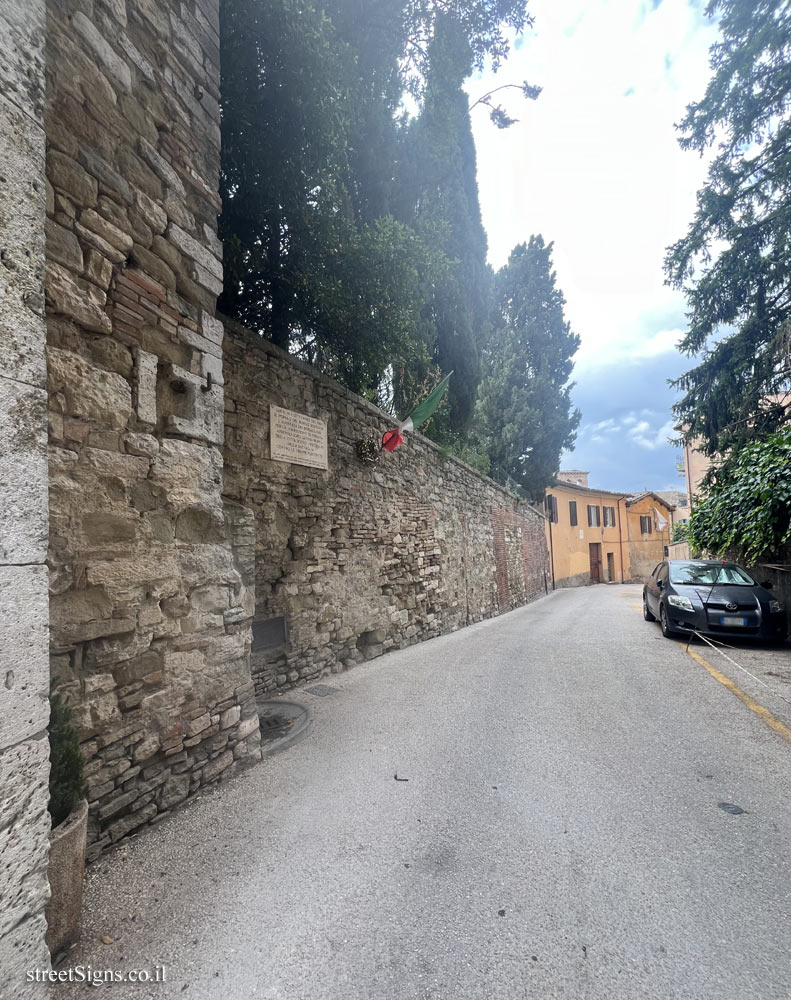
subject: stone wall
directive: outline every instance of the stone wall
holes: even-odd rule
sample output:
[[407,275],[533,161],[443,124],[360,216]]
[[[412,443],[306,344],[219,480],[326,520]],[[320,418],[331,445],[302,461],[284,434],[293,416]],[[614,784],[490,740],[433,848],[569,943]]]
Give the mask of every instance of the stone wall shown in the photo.
[[3,71],[0,75],[0,142],[4,159],[0,175],[0,511],[0,816],[0,997],[30,998],[44,995],[44,986],[26,982],[26,970],[49,967],[43,910],[48,896],[47,867],[49,830],[48,797],[49,751],[47,736],[49,675],[47,649],[47,501],[44,282],[45,145],[43,124],[45,0],[28,0],[24,3],[2,3],[0,43]]
[[[392,455],[382,452],[376,464],[366,464],[357,456],[356,443],[369,433],[382,434],[392,423],[379,409],[227,320],[224,348],[225,405],[225,494],[256,513],[255,609],[252,668],[258,694],[292,687],[381,653],[442,634],[523,604],[544,592],[548,563],[542,516],[459,461],[444,456],[430,441],[414,433]],[[269,407],[272,403],[327,422],[329,450],[329,471],[269,459]]]
[[249,669],[249,623],[252,607],[247,516],[222,497],[223,388],[222,327],[213,313],[222,278],[222,249],[216,236],[220,134],[218,0],[49,0],[47,40],[47,315],[51,517],[49,546],[52,674],[73,707],[85,756],[90,806],[89,857],[164,813],[259,750],[258,721]]

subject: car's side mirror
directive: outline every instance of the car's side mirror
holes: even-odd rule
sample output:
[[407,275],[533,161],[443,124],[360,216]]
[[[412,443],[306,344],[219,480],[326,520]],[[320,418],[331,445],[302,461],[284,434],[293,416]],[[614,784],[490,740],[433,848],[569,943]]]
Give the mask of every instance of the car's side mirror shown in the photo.
[[660,579],[661,580],[657,580],[657,585],[658,589],[662,589],[664,585],[662,580]]
[[774,587],[771,581],[766,581],[761,584],[761,586],[765,589],[770,590]]

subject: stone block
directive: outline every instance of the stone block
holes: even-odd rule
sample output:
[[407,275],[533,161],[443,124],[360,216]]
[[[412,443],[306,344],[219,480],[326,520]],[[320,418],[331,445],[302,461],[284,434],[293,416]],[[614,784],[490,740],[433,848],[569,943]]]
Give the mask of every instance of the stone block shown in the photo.
[[189,599],[191,608],[195,611],[221,613],[228,608],[229,588],[210,584],[193,590]]
[[15,106],[30,120],[40,122],[43,116],[44,86],[44,55],[45,21],[43,0],[31,0],[23,4],[6,4],[3,10],[3,30],[0,34],[0,64],[4,67],[0,82],[0,95]]
[[102,368],[117,373],[125,378],[129,378],[133,370],[133,357],[129,349],[111,336],[92,338],[88,346],[92,360]]
[[98,200],[98,182],[73,158],[57,150],[51,149],[47,152],[46,166],[48,179],[54,187],[64,192],[79,205],[90,207],[95,206]]
[[83,247],[95,249],[103,256],[109,260],[113,265],[125,264],[126,260],[126,254],[115,247],[96,232],[82,225],[78,222],[74,223],[74,232],[78,237]]
[[224,730],[230,728],[238,723],[240,718],[241,710],[240,706],[236,705],[230,707],[220,715],[219,725],[221,730]]
[[108,427],[121,429],[125,428],[132,412],[131,389],[127,381],[117,373],[104,371],[77,354],[51,347],[48,352],[48,382],[50,393],[59,395],[65,402],[65,414],[85,420],[91,420]]
[[162,665],[162,657],[157,651],[149,650],[141,655],[124,661],[117,665],[113,665],[113,671],[116,682],[119,686],[126,686],[134,683],[160,670]]
[[70,270],[81,274],[83,268],[83,254],[79,243],[73,231],[57,224],[51,219],[47,219],[45,227],[46,237],[46,249],[48,258],[54,260]]
[[[42,386],[45,378],[43,277],[44,273],[44,218],[46,195],[44,176],[44,131],[16,108],[0,96],[0,144],[3,150],[3,168],[0,177],[0,199],[14,209],[0,214],[0,241],[2,245],[4,267],[0,268],[0,369],[5,377]],[[4,54],[8,36],[5,30],[0,33],[0,55]],[[4,61],[0,92],[7,82]],[[19,15],[19,4],[11,8]]]
[[190,781],[190,775],[186,773],[182,774],[173,774],[165,783],[162,788],[159,801],[159,809],[164,810],[169,809],[186,799],[189,793]]
[[152,801],[144,807],[118,820],[107,828],[106,832],[109,836],[112,843],[116,843],[121,839],[132,831],[138,828],[151,820],[157,814],[157,807]]
[[48,602],[47,597],[47,570],[45,566],[0,566],[0,607],[4,608],[0,620],[0,683],[3,689],[0,719],[0,751],[41,732],[46,728],[49,716]]
[[96,179],[105,189],[109,189],[117,195],[126,203],[130,203],[132,199],[132,190],[126,180],[94,150],[80,143],[77,153],[77,160],[87,173]]
[[4,904],[0,909],[0,939],[19,921],[42,911],[48,894],[46,871],[50,820],[48,812],[49,743],[45,733],[37,738],[24,741],[0,752],[0,855],[4,859],[0,871],[0,890]]
[[94,23],[81,11],[77,11],[72,16],[72,25],[85,41],[94,54],[126,92],[131,90],[131,72],[127,64],[115,51],[106,39],[102,36]]
[[163,185],[155,173],[128,147],[122,146],[119,150],[117,156],[117,162],[120,170],[123,175],[135,189],[141,191],[151,199],[161,203],[163,198]]
[[51,261],[47,263],[45,288],[46,297],[55,313],[60,313],[74,320],[88,330],[104,333],[111,333],[110,318],[105,310],[106,294],[95,285],[75,276],[59,265]]
[[166,159],[148,142],[144,138],[140,137],[137,144],[137,149],[140,156],[163,182],[170,191],[176,194],[186,201],[186,194],[180,177]]
[[168,237],[184,254],[203,267],[207,272],[221,283],[223,278],[222,263],[214,256],[212,252],[191,235],[172,222],[168,228]]
[[125,434],[124,442],[126,450],[129,454],[153,458],[158,452],[160,448],[160,444],[158,439],[152,435],[136,433]]
[[131,236],[92,209],[83,209],[80,214],[79,219],[81,226],[97,235],[118,251],[125,257],[132,250],[133,240]]
[[47,513],[47,441],[46,394],[39,388],[0,377],[0,506],[0,563],[42,563],[46,555],[48,530]]
[[135,762],[144,761],[149,759],[155,755],[159,749],[160,745],[159,735],[155,735],[146,738],[134,748],[133,757]]
[[49,955],[44,940],[46,928],[43,912],[49,893],[47,874],[50,822],[48,806],[49,745],[45,734],[38,739],[26,741],[0,753],[0,900],[0,963],[4,985],[14,983],[14,996],[29,998],[42,995],[26,989],[26,971],[36,968],[49,969]]
[[152,65],[133,44],[126,34],[121,34],[118,40],[118,44],[128,59],[149,82],[153,84],[156,83],[155,73]]
[[207,783],[215,779],[233,763],[233,754],[229,749],[213,760],[208,762],[203,770],[202,777],[202,782]]
[[138,419],[143,423],[155,425],[157,421],[157,371],[158,361],[157,356],[141,350],[137,350],[135,360],[136,386],[136,409]]
[[185,735],[190,738],[199,734],[208,729],[211,724],[210,716],[206,713],[193,720],[188,721],[185,725]]
[[[253,733],[259,731],[259,720],[257,714],[249,718],[242,720],[233,735],[233,738],[238,741],[245,740]],[[298,680],[298,676],[294,679]]]
[[225,333],[223,324],[210,313],[205,310],[201,310],[201,320],[200,325],[204,338],[218,346],[222,346]]
[[139,244],[135,243],[132,249],[130,257],[130,264],[138,268],[146,274],[151,276],[163,286],[171,290],[176,291],[176,278],[173,271],[156,253],[152,252]]
[[83,272],[84,276],[106,292],[110,285],[110,280],[113,275],[113,265],[104,255],[97,250],[88,250],[85,256],[85,260]]

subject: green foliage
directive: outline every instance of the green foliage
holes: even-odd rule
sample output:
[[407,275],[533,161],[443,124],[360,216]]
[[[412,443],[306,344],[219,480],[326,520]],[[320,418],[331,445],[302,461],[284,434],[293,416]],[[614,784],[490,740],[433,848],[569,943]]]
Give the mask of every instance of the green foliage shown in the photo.
[[791,242],[791,6],[784,0],[710,0],[706,14],[720,17],[721,41],[711,48],[712,77],[702,100],[689,106],[680,127],[682,148],[701,152],[713,146],[715,153],[687,235],[669,249],[664,263],[669,284],[685,289],[689,308],[689,330],[680,347],[688,356],[701,355],[700,363],[672,384],[685,394],[673,410],[683,425],[685,440],[701,439],[697,446],[710,455],[718,453],[726,458],[756,436],[762,436],[782,425],[788,414],[768,397],[787,392],[791,383]]
[[[530,24],[522,0],[223,0],[221,23],[222,91],[221,234],[225,249],[225,284],[219,308],[281,347],[298,354],[354,390],[405,413],[406,385],[422,382],[431,371],[455,369],[450,410],[434,424],[434,434],[461,435],[470,421],[479,374],[476,343],[488,310],[486,244],[478,208],[474,149],[462,79],[488,59],[496,66],[508,51],[510,32]],[[407,90],[423,102],[418,120],[411,123],[398,111]]]
[[476,413],[476,435],[489,457],[492,476],[504,484],[515,483],[533,500],[541,499],[557,470],[561,451],[572,446],[581,414],[570,406],[572,358],[580,343],[564,316],[564,297],[556,285],[551,259],[552,247],[539,235],[513,249],[508,262],[495,277],[495,305],[496,327],[484,350],[485,375],[480,390]]
[[74,807],[85,796],[84,769],[84,761],[79,745],[78,735],[71,722],[71,712],[59,693],[55,693],[51,696],[50,707],[50,719],[48,728],[50,747],[49,810],[54,828],[66,819]]
[[[427,73],[428,54],[438,18],[446,16],[458,22],[469,44],[472,63],[477,70],[482,70],[488,59],[495,72],[510,51],[510,38],[532,24],[534,19],[527,13],[526,0],[407,0],[402,6],[405,35],[403,74],[405,88],[415,96],[420,96]],[[380,5],[388,0],[375,0]]]
[[490,272],[486,262],[487,242],[481,218],[476,175],[476,160],[468,100],[461,85],[472,70],[473,51],[460,21],[447,13],[437,18],[428,56],[428,67],[423,109],[409,130],[406,142],[408,168],[404,170],[404,190],[407,196],[406,219],[425,239],[437,245],[452,264],[444,280],[435,283],[427,304],[437,333],[433,359],[443,372],[454,370],[449,392],[450,406],[446,422],[434,421],[432,437],[447,444],[455,436],[464,436],[471,422],[480,374],[477,342],[485,334],[489,308]]
[[672,541],[673,543],[687,541],[689,537],[689,528],[688,523],[677,522],[673,526]]
[[745,445],[729,465],[718,471],[715,482],[707,488],[692,510],[689,526],[689,539],[692,549],[720,554],[732,551],[741,559],[749,563],[763,557],[777,555],[791,540],[791,427],[761,440]]

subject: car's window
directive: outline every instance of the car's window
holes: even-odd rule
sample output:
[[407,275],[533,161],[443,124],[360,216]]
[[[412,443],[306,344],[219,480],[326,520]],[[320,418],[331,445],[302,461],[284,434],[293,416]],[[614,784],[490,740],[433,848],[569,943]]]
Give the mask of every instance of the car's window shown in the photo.
[[727,564],[723,565],[691,562],[681,562],[673,564],[670,575],[671,582],[675,584],[704,585],[713,585],[717,583],[742,586],[756,586],[755,582],[744,569],[734,564]]
[[655,567],[651,574],[651,577],[656,580],[658,577],[658,573],[662,565],[661,563]]
[[665,563],[661,563],[658,569],[657,580],[663,583],[667,581],[668,575],[668,565]]

